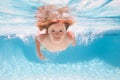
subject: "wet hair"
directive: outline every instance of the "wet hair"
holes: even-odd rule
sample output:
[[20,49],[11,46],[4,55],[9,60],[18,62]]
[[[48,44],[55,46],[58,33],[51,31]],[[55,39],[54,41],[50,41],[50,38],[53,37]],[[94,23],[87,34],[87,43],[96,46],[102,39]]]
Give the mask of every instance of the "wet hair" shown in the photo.
[[70,25],[70,24],[64,22],[66,29],[67,31],[69,27]]

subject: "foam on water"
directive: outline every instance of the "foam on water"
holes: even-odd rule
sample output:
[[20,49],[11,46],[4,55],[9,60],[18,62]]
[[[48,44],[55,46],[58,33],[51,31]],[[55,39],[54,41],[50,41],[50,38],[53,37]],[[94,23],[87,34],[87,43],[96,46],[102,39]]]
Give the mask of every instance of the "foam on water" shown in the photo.
[[[11,60],[2,60],[4,61],[0,64],[3,66],[0,66],[0,79],[3,80],[7,80],[9,77],[9,80],[41,80],[73,80],[81,80],[79,79],[86,80],[119,80],[120,76],[119,78],[120,72],[120,68],[116,68],[111,66],[104,62],[97,59],[94,59],[90,61],[81,62],[72,64],[68,63],[64,64],[57,64],[44,62],[44,64],[35,63],[27,61],[25,57],[21,55],[19,55],[20,51],[19,52],[17,56],[12,56]],[[22,57],[19,57],[20,56]]]
[[[68,29],[73,32],[74,32],[74,33],[76,37],[76,39],[80,40],[78,41],[84,44],[87,44],[94,40],[94,39],[99,38],[103,35],[104,35],[104,33],[109,31],[120,30],[120,28],[119,23],[118,23],[113,20],[117,20],[115,19],[103,19],[105,18],[101,19],[94,19],[84,18],[79,18],[78,21],[80,22],[73,25]],[[34,37],[37,32],[37,28],[34,23],[32,24],[25,24],[24,22],[22,23],[18,23],[18,26],[17,24],[13,25],[9,26],[11,25],[6,25],[5,27],[5,25],[0,27],[0,36],[7,36],[7,38],[13,38],[18,37],[24,41],[28,38],[26,37],[32,36]],[[19,20],[17,21],[15,22],[17,22],[21,21]],[[105,21],[105,22],[102,21],[106,20]]]

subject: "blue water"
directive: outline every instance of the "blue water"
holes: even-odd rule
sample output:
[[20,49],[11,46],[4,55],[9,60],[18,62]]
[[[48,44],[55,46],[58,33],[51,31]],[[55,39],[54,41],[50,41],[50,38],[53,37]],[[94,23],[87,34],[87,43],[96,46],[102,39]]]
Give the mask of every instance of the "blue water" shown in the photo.
[[[54,1],[48,0],[19,0],[15,1],[11,0],[0,1],[0,56],[0,80],[55,80],[119,80],[120,78],[120,4],[119,6],[120,2],[119,0],[67,0],[63,2],[60,0],[52,0]],[[71,12],[75,17],[76,22],[69,30],[73,31],[75,35],[77,41],[77,45],[75,47],[69,46],[65,51],[52,53],[42,48],[43,53],[47,59],[46,61],[42,61],[38,58],[36,54],[34,38],[37,30],[35,26],[35,20],[34,16],[38,7],[46,4],[53,4],[66,5],[70,7],[71,8]]]

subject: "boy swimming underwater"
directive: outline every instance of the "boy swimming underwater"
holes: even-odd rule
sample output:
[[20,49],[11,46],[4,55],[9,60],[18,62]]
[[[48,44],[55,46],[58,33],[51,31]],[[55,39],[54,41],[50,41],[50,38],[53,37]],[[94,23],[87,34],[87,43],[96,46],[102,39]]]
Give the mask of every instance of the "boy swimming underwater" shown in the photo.
[[72,44],[74,46],[76,43],[75,38],[72,32],[66,30],[70,27],[69,26],[73,24],[73,21],[71,16],[67,15],[68,13],[69,12],[67,7],[59,8],[53,5],[46,5],[48,6],[43,6],[38,9],[38,11],[36,15],[37,21],[38,19],[37,23],[37,27],[39,28],[38,34],[37,32],[35,40],[36,42],[36,46],[38,57],[43,60],[45,59],[45,58],[41,52],[40,49],[40,45],[42,45],[48,50],[52,52],[61,51],[66,49],[69,45],[70,44]]

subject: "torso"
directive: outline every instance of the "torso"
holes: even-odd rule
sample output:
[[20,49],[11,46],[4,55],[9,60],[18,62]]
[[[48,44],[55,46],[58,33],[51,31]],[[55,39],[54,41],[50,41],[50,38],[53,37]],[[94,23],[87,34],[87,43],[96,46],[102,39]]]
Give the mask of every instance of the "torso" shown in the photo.
[[40,41],[41,44],[48,50],[52,52],[61,51],[65,50],[69,45],[70,43],[70,39],[67,37],[65,37],[65,39],[59,43],[56,44],[51,42],[50,39],[47,38],[49,38],[48,35],[42,35],[38,37],[41,38]]

